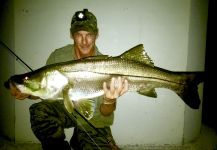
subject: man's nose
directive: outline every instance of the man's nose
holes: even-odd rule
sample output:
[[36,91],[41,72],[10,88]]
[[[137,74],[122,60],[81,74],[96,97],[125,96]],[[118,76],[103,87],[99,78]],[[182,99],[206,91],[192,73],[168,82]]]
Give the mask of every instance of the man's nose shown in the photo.
[[84,46],[87,42],[87,37],[84,35],[82,38],[82,44],[84,44]]

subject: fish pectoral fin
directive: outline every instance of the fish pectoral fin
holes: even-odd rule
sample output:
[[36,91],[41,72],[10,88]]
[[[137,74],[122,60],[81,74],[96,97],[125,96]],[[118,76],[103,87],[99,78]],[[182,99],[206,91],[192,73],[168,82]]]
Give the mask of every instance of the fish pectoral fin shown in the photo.
[[157,93],[156,93],[155,89],[151,88],[153,89],[146,88],[142,88],[144,89],[141,89],[137,91],[139,94],[151,97],[156,98],[157,97]]
[[71,87],[72,86],[67,85],[63,90],[63,97],[64,105],[66,109],[69,113],[72,113],[74,110],[74,105],[72,101],[70,100],[69,95],[69,91]]

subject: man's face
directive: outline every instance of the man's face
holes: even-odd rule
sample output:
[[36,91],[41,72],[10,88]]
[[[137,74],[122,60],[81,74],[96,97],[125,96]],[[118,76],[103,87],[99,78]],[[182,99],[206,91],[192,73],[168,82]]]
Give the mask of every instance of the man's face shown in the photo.
[[75,33],[72,36],[72,37],[74,41],[75,48],[79,53],[82,56],[88,56],[93,53],[94,49],[95,43],[96,40],[98,35],[95,34],[87,31],[79,31]]

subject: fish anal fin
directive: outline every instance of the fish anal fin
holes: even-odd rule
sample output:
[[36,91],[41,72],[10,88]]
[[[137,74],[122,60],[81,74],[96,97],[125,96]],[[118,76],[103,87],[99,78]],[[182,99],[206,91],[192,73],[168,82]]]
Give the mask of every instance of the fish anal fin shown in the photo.
[[136,61],[142,63],[146,63],[144,64],[149,65],[153,67],[154,67],[154,63],[153,62],[144,49],[143,44],[140,44],[130,49],[119,56],[120,58],[130,60]]
[[151,88],[153,89],[143,88],[137,91],[137,92],[142,95],[155,98],[157,97],[157,93],[156,93],[155,89]]

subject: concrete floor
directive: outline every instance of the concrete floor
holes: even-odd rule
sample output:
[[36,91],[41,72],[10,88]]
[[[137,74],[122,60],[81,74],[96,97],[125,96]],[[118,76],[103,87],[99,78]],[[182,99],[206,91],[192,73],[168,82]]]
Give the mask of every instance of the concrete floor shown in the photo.
[[186,150],[217,150],[217,134],[215,130],[204,125],[203,125],[201,130],[201,134],[200,135],[194,142],[186,144],[186,146],[185,144]]
[[[188,143],[182,146],[176,146],[166,145],[162,146],[144,145],[139,146],[141,145],[130,146],[126,145],[127,146],[122,146],[120,147],[124,150],[217,150],[217,135],[215,131],[215,130],[204,125],[203,125],[201,129],[201,133],[199,137],[194,141],[190,143]],[[11,142],[4,140],[0,140],[0,150],[42,150],[41,146],[40,144],[32,143],[23,143],[15,144],[12,142]]]

